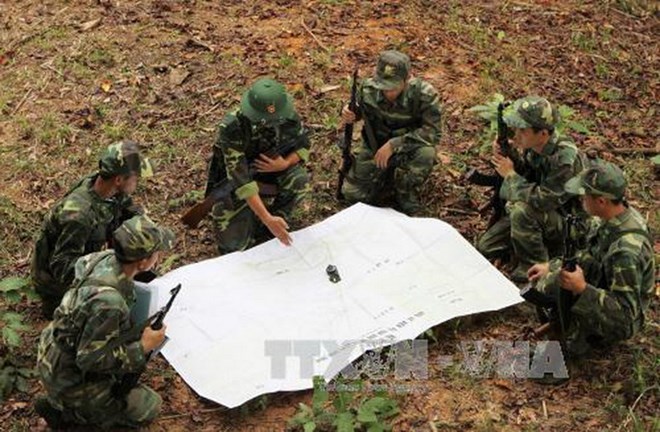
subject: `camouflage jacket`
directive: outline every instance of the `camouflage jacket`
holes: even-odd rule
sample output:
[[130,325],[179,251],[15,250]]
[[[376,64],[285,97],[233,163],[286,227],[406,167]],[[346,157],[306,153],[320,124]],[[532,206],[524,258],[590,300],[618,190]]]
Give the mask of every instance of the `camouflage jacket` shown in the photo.
[[616,322],[615,327],[621,331],[621,335],[610,335],[620,339],[629,338],[640,328],[644,320],[644,312],[653,293],[655,285],[655,267],[653,246],[644,219],[636,210],[629,208],[620,215],[603,223],[592,240],[590,248],[579,260],[588,284],[586,289],[578,298],[571,310],[573,314],[588,317],[590,322]]
[[119,195],[109,199],[102,199],[93,189],[97,174],[82,178],[49,212],[44,220],[39,238],[36,242],[32,265],[32,277],[37,291],[44,290],[60,292],[72,283],[74,276],[74,265],[77,259],[87,254],[101,250],[111,237],[111,232],[125,220],[143,212],[140,208],[134,205],[131,198],[125,195]]
[[140,340],[132,340],[110,349],[106,348],[108,344],[134,330],[130,318],[130,310],[135,301],[135,288],[133,282],[126,277],[112,250],[87,255],[78,260],[75,267],[76,280],[72,288],[67,291],[60,305],[55,312],[53,321],[42,332],[38,349],[37,370],[49,395],[55,402],[73,407],[76,403],[107,397],[113,385],[119,381],[124,374],[138,372],[144,368],[146,361]]
[[524,202],[537,210],[546,211],[556,210],[566,205],[570,206],[572,210],[582,213],[581,207],[578,200],[564,190],[565,183],[584,169],[585,161],[574,143],[569,138],[560,136],[554,133],[540,154],[530,149],[526,150],[522,156],[522,167],[527,172],[514,174],[505,178],[500,189],[500,198],[510,202]]
[[[362,83],[358,95],[358,103],[361,112],[356,113],[358,119],[365,117],[369,120],[378,148],[390,140],[395,154],[410,151],[423,146],[434,146],[439,143],[441,132],[441,110],[437,92],[429,83],[418,78],[410,79],[407,86],[394,103],[390,103],[384,96],[381,90],[377,89],[372,78],[368,78]],[[362,138],[367,147],[375,151],[369,139],[366,127],[362,128]]]
[[309,154],[309,141],[300,119],[297,114],[273,126],[262,125],[251,122],[237,109],[226,116],[219,125],[218,136],[213,148],[213,156],[208,169],[208,178],[206,190],[206,196],[225,179],[231,181],[237,198],[244,199],[258,193],[258,186],[251,166],[255,159],[262,153],[272,156],[277,153],[284,157],[295,151],[303,162],[308,160]]

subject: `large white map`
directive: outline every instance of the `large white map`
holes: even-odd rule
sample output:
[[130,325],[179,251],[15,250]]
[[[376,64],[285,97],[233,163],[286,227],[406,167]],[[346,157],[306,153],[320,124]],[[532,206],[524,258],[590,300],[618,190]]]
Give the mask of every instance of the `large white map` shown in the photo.
[[[416,337],[429,328],[454,317],[502,308],[521,302],[517,288],[492,266],[451,225],[436,219],[412,218],[390,210],[357,204],[315,225],[293,233],[293,246],[287,247],[274,240],[248,250],[181,267],[153,281],[150,285],[157,290],[158,304],[163,305],[169,297],[169,289],[180,282],[183,287],[166,320],[169,341],[162,350],[165,357],[188,384],[201,396],[231,408],[264,393],[312,388],[312,375],[323,375],[328,381],[371,346],[355,341],[375,341],[382,345]],[[311,366],[300,360],[300,347],[315,347],[320,346]],[[333,283],[326,272],[328,265],[336,265],[341,281]],[[282,349],[290,344],[291,350],[283,363],[275,361]]]

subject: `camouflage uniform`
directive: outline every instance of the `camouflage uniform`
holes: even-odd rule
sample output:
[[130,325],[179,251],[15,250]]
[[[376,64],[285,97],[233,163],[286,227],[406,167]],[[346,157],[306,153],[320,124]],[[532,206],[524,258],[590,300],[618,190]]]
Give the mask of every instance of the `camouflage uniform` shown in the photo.
[[44,219],[41,232],[35,246],[31,270],[33,283],[36,291],[42,298],[44,315],[49,319],[74,278],[74,264],[79,257],[102,249],[108,241],[113,229],[120,225],[122,221],[142,212],[141,208],[133,204],[131,198],[121,193],[108,199],[101,198],[94,190],[95,181],[99,175],[104,176],[127,175],[134,172],[146,177],[152,174],[148,159],[140,157],[137,144],[130,141],[121,141],[111,145],[106,149],[99,162],[99,172],[81,179],[49,212]]
[[[588,288],[577,297],[571,309],[571,320],[566,338],[568,351],[573,356],[583,355],[593,347],[601,347],[632,337],[643,325],[645,311],[653,295],[655,284],[655,260],[652,240],[643,217],[634,209],[627,207],[622,213],[611,219],[603,222],[590,242],[590,246],[578,259],[584,273]],[[566,190],[572,194],[600,196],[615,200],[624,199],[626,181],[620,169],[610,163],[599,162],[566,183]],[[536,288],[557,298],[560,289],[558,279],[560,263],[557,259],[551,262],[551,272],[539,281]]]
[[145,216],[137,216],[125,222],[113,233],[117,249],[93,253],[80,258],[75,265],[76,281],[54,313],[54,320],[42,331],[38,349],[37,370],[47,394],[48,409],[44,410],[43,399],[37,410],[46,418],[56,412],[62,422],[101,426],[105,428],[118,425],[135,426],[154,419],[160,410],[161,397],[147,386],[139,385],[120,394],[116,390],[125,374],[142,372],[147,360],[140,340],[141,332],[130,319],[130,310],[135,301],[135,286],[123,271],[122,262],[134,262],[151,256],[155,251],[171,249],[173,233],[157,226]]
[[[359,89],[357,100],[359,109],[356,115],[357,119],[365,118],[365,125],[361,131],[362,141],[354,151],[354,161],[343,185],[342,194],[350,202],[380,203],[387,189],[393,189],[396,207],[409,215],[419,213],[422,209],[419,195],[422,184],[428,177],[435,163],[435,146],[440,140],[441,111],[436,90],[429,83],[418,78],[410,79],[397,99],[392,103],[385,98],[382,91],[398,87],[408,79],[410,68],[410,61],[407,55],[396,51],[384,51],[379,58],[375,77],[366,79]],[[378,169],[373,158],[378,149],[390,140],[394,152],[385,170]],[[367,120],[373,133],[372,139],[368,129]]]
[[[587,217],[576,199],[563,190],[567,181],[582,170],[585,160],[571,140],[554,132],[540,154],[530,149],[524,151],[518,164],[524,169],[524,173],[516,173],[505,178],[500,189],[500,197],[507,201],[506,207],[507,215],[495,223],[479,240],[477,248],[488,259],[500,258],[509,254],[511,249],[518,265],[512,276],[513,281],[527,281],[526,274],[528,268],[535,263],[544,262],[562,253],[564,245],[563,232],[563,213],[576,213],[582,216],[583,224],[587,225]],[[557,121],[557,115],[547,100],[538,97],[531,96],[516,101],[513,106],[505,111],[504,120],[509,127],[523,129],[533,127],[553,129]]]
[[269,79],[263,79],[256,82],[243,96],[240,108],[229,113],[220,124],[217,139],[213,148],[213,157],[209,166],[206,196],[225,182],[230,182],[231,193],[213,206],[212,213],[220,254],[247,249],[254,244],[257,230],[268,231],[257,219],[245,200],[259,192],[258,182],[277,185],[277,195],[268,207],[271,213],[286,219],[299,202],[309,194],[308,175],[300,162],[281,172],[271,173],[257,173],[251,166],[261,153],[273,157],[276,153],[284,157],[295,151],[303,163],[309,159],[309,140],[290,97],[281,84]]

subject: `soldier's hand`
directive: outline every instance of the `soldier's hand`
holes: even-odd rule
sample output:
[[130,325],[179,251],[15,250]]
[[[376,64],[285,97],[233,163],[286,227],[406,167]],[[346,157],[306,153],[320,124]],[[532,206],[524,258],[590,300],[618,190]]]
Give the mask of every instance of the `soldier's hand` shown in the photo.
[[389,141],[379,148],[375,155],[374,159],[377,167],[381,169],[387,168],[388,162],[393,153],[393,149],[390,141]]
[[562,269],[560,273],[559,278],[560,284],[562,288],[572,292],[574,295],[581,294],[586,288],[587,284],[584,275],[583,271],[579,265],[576,266],[576,270],[572,272]]
[[289,227],[286,221],[282,217],[274,216],[268,216],[264,221],[264,223],[270,231],[279,241],[285,245],[289,246],[291,244],[292,240],[287,230]]
[[506,177],[514,174],[515,172],[513,162],[510,158],[498,154],[494,154],[491,161],[495,169],[502,177]]
[[536,281],[547,274],[548,274],[549,270],[549,263],[537,263],[530,267],[527,272],[528,281],[532,282]]
[[153,330],[149,325],[144,329],[141,338],[141,343],[145,354],[152,351],[156,348],[164,341],[166,327],[164,323],[162,328],[158,330]]
[[351,124],[355,122],[356,120],[356,114],[352,112],[349,108],[348,104],[342,108],[341,116],[343,124]]
[[286,170],[289,166],[288,162],[281,155],[271,158],[264,154],[260,154],[253,164],[257,171],[258,172],[263,173],[280,172]]

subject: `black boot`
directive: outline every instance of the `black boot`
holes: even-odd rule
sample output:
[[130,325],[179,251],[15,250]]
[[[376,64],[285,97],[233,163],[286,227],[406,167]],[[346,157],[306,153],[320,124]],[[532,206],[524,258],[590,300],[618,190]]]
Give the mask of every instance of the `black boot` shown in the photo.
[[41,417],[45,419],[49,427],[53,429],[61,429],[66,427],[62,411],[61,411],[54,407],[52,405],[45,396],[39,396],[35,402],[35,410]]

